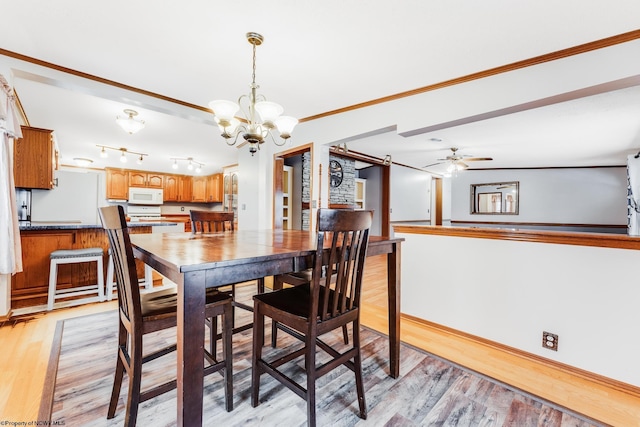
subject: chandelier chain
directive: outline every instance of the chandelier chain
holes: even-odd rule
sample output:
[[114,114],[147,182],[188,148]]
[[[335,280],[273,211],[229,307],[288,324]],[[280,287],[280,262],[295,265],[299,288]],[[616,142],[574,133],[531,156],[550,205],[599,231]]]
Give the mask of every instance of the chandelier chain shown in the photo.
[[256,82],[256,43],[254,42],[252,43],[253,47],[253,56],[252,60],[253,60],[252,80],[252,86],[255,86]]

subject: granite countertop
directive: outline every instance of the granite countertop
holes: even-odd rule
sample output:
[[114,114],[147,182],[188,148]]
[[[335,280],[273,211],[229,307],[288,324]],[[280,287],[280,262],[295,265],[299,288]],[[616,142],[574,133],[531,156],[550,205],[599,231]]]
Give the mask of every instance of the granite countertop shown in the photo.
[[[104,227],[99,224],[93,224],[69,222],[20,222],[19,227],[20,231],[55,230],[68,230],[91,229],[101,229]],[[138,227],[169,226],[178,225],[178,223],[169,221],[168,222],[148,221],[150,222],[142,221],[133,221],[127,223],[129,228]]]

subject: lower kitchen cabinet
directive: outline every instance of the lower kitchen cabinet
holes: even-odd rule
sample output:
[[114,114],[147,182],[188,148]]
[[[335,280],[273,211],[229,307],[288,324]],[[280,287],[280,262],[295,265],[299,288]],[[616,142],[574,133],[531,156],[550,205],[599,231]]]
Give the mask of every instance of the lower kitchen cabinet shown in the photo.
[[[11,307],[14,309],[46,304],[48,292],[50,257],[52,251],[62,249],[76,249],[94,247],[100,247],[104,249],[103,270],[100,274],[105,275],[108,261],[108,237],[102,228],[91,228],[89,229],[67,230],[22,230],[21,235],[23,271],[12,276]],[[58,271],[58,289],[64,289],[95,284],[96,276],[96,262],[91,263],[71,264],[60,265]],[[130,234],[145,233],[151,233],[152,227],[133,227],[129,229]],[[144,263],[136,259],[138,277],[144,279]]]

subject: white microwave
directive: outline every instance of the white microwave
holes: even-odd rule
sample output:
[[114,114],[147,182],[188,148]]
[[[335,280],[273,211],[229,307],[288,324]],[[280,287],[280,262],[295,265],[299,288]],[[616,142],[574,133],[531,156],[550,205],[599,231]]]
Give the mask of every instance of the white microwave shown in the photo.
[[146,188],[136,187],[130,187],[129,190],[128,204],[149,205],[162,205],[163,201],[163,189]]

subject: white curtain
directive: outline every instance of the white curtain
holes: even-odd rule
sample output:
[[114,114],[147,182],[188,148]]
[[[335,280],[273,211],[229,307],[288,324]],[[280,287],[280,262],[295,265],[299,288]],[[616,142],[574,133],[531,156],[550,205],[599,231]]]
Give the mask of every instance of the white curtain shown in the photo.
[[13,92],[6,79],[0,73],[0,274],[14,274],[22,271],[22,255],[17,212],[15,188],[13,174],[13,139],[22,137],[21,131],[17,117]]

